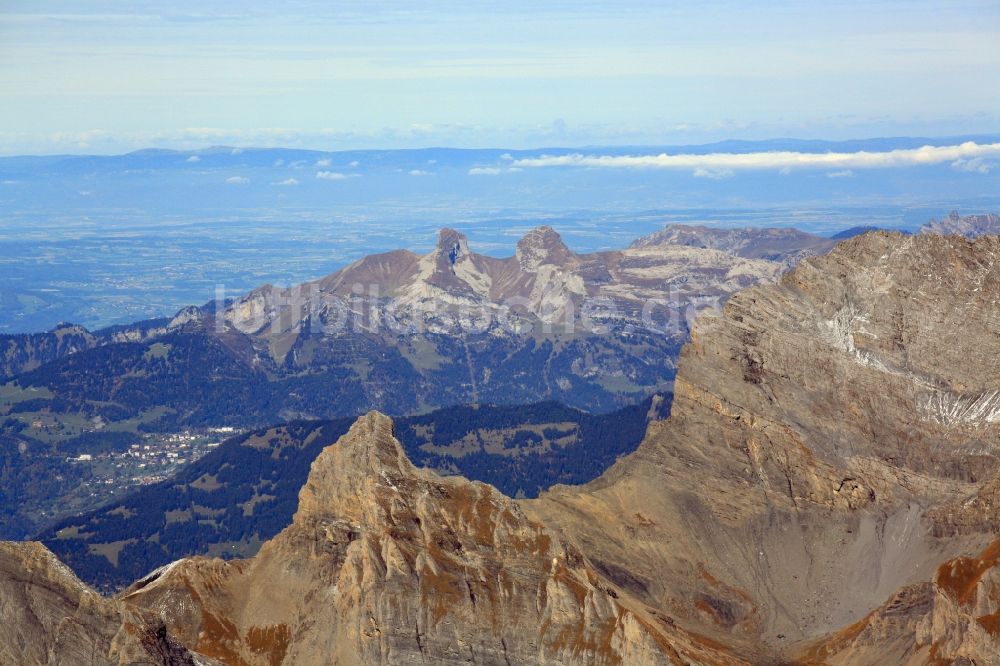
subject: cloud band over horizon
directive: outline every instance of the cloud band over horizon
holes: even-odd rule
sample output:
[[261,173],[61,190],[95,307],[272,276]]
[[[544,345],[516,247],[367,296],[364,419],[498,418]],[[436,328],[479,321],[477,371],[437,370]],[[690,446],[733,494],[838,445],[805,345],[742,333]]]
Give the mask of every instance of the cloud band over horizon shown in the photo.
[[835,169],[842,170],[923,166],[949,163],[954,167],[965,171],[968,164],[982,164],[985,159],[1000,156],[1000,143],[980,144],[971,141],[949,146],[927,146],[911,149],[897,149],[886,151],[870,151],[814,153],[791,151],[772,151],[737,153],[632,155],[624,156],[574,154],[520,159],[513,162],[513,166],[523,168],[572,167],[595,168],[664,169],[692,169],[696,174],[725,173],[741,170],[775,169],[780,170],[809,169]]

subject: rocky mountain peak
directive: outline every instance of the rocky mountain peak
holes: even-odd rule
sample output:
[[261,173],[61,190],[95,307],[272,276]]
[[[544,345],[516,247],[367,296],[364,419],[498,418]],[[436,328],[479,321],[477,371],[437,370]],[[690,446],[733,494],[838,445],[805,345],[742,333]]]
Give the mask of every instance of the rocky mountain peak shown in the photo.
[[573,255],[560,236],[553,228],[547,225],[542,225],[531,230],[523,238],[518,241],[516,248],[516,257],[522,270],[534,270],[542,264],[564,265]]
[[445,227],[438,232],[438,239],[436,247],[436,254],[438,261],[438,267],[450,270],[459,262],[469,257],[470,253],[466,236],[454,229]]
[[297,521],[309,515],[333,512],[353,514],[363,503],[374,499],[383,490],[398,491],[406,478],[415,476],[416,471],[394,434],[393,422],[389,417],[376,411],[372,411],[357,420],[345,435],[322,452],[313,463],[307,482],[300,492]]

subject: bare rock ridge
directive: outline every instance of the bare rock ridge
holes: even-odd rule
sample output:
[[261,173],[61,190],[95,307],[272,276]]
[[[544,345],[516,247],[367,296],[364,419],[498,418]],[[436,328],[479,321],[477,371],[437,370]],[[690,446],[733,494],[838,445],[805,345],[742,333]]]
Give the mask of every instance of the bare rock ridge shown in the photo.
[[[104,598],[79,581],[76,576],[41,544],[0,542],[0,663],[22,666],[77,666],[81,664],[161,664],[165,666],[194,666],[196,662],[190,652],[171,639],[154,616],[136,608],[129,607],[118,600]],[[213,661],[199,659],[198,664],[209,666]]]
[[[88,651],[87,663],[117,663],[124,658],[112,636],[145,632],[121,619],[132,616],[144,618],[140,627],[158,626],[162,644],[185,647],[195,660],[234,664],[362,664],[436,663],[529,664],[539,663],[606,664],[731,663],[727,650],[676,626],[671,619],[634,602],[627,592],[595,570],[572,544],[560,540],[526,516],[517,503],[488,486],[415,468],[406,458],[387,417],[373,412],[358,420],[348,433],[315,460],[292,524],[250,560],[230,562],[201,558],[178,561],[140,580],[114,600],[103,599],[75,581],[65,584],[76,597],[51,612],[56,616],[73,612],[82,596],[103,613],[93,617],[92,645],[65,631],[35,631],[34,642],[43,649]],[[23,613],[48,594],[48,581],[30,579],[14,607]],[[15,638],[1,633],[0,647],[22,664],[29,649]],[[5,626],[30,627],[30,622],[7,609]],[[16,571],[27,566],[9,554],[2,562]],[[41,546],[25,545],[50,560],[53,569],[61,567]]]
[[413,468],[392,433],[391,420],[371,412],[315,461],[292,525],[270,542],[251,560],[232,563],[202,559],[185,560],[124,592],[124,602],[158,610],[171,636],[198,652],[228,664],[569,663],[668,663],[669,655],[696,663],[719,659],[720,651],[678,628],[662,623],[593,570],[572,545],[551,537],[542,526],[528,519],[517,504],[488,486]]
[[[220,315],[227,323],[243,333],[266,336],[273,341],[272,350],[291,348],[309,316],[322,317],[331,300],[357,297],[359,285],[363,294],[376,293],[379,299],[391,299],[396,312],[412,313],[422,308],[438,311],[442,306],[474,306],[496,311],[511,304],[517,316],[558,320],[585,298],[603,298],[617,303],[622,316],[637,319],[643,303],[650,298],[667,298],[680,305],[693,298],[720,298],[760,280],[774,280],[789,263],[739,255],[727,250],[677,244],[638,244],[629,249],[582,255],[571,252],[553,228],[542,226],[530,231],[518,242],[514,257],[500,259],[471,252],[466,236],[453,229],[441,229],[435,249],[425,256],[399,251],[366,257],[323,279],[285,290],[263,287],[236,301]],[[297,309],[288,305],[298,301]]]

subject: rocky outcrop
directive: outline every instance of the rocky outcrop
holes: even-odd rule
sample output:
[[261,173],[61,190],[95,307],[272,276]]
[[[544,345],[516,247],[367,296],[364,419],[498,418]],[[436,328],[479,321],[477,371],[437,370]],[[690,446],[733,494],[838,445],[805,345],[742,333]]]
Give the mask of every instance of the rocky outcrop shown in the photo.
[[953,209],[948,216],[940,220],[933,219],[921,227],[920,232],[947,235],[955,234],[964,236],[968,238],[975,238],[982,235],[993,235],[1000,234],[1000,216],[994,213],[969,215],[963,216]]
[[830,636],[803,647],[798,658],[808,663],[849,664],[872,663],[888,660],[898,664],[919,664],[936,663],[996,666],[1000,661],[1000,542],[995,542],[984,550],[971,556],[954,558],[941,564],[931,581],[904,587],[878,608],[858,622]]

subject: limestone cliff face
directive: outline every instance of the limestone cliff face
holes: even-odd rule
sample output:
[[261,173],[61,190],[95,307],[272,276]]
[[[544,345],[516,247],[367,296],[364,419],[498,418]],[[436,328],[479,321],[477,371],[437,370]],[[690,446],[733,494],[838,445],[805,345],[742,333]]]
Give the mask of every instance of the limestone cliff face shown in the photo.
[[251,560],[229,563],[203,559],[184,560],[136,584],[123,595],[127,604],[156,611],[174,638],[198,652],[228,664],[398,664],[402,663],[565,664],[647,664],[732,662],[726,651],[680,629],[635,601],[622,589],[596,571],[573,545],[553,537],[543,526],[527,518],[518,505],[489,486],[413,468],[393,436],[391,420],[373,412],[359,420],[337,444],[326,449],[315,462],[292,525],[268,544]]

